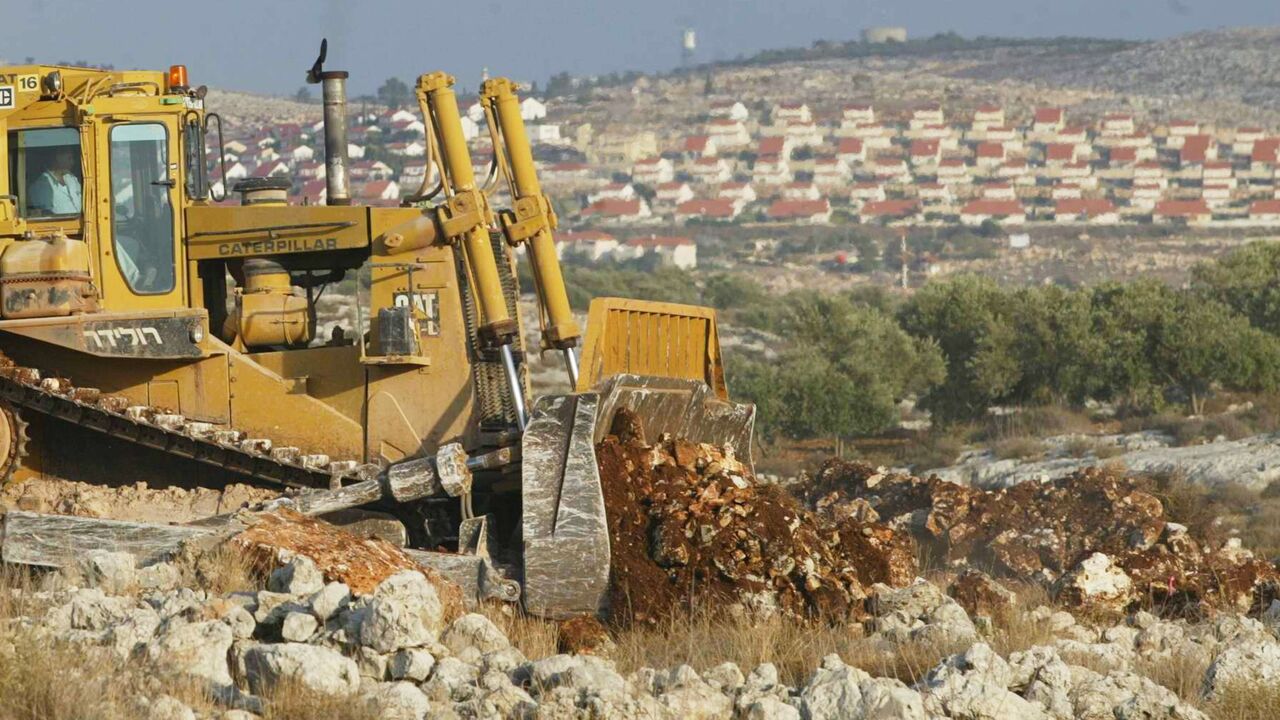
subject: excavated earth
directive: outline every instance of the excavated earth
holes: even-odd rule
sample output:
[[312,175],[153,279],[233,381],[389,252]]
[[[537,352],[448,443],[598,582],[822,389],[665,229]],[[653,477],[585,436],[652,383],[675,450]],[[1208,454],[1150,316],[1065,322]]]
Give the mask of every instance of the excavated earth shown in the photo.
[[790,617],[833,621],[862,618],[864,600],[872,583],[905,586],[917,575],[914,544],[908,535],[883,525],[848,517],[830,521],[802,507],[780,487],[758,484],[747,468],[735,459],[731,449],[664,437],[655,444],[647,445],[633,417],[622,417],[596,449],[611,535],[612,578],[609,615],[613,623],[658,622],[679,609],[702,606],[708,600],[733,612],[755,615],[783,614]]
[[142,482],[117,486],[108,486],[50,478],[35,478],[18,482],[12,482],[0,487],[0,513],[12,509],[43,513],[114,519],[138,522],[183,523],[230,512],[278,497],[281,492],[277,489],[256,487],[245,484],[228,484],[222,487],[158,487]]
[[1169,520],[1159,499],[1151,493],[1148,481],[1093,467],[1050,482],[1021,484],[999,490],[981,490],[930,477],[926,479],[884,472],[864,464],[830,461],[812,477],[802,480],[795,490],[806,507],[831,518],[847,516],[882,522],[913,536],[925,552],[955,568],[974,567],[1002,577],[1046,585],[1066,604],[1087,605],[1098,600],[1116,610],[1144,608],[1167,616],[1198,617],[1224,610],[1255,613],[1266,609],[1280,588],[1280,574],[1273,563],[1255,557],[1234,538],[1219,542],[1192,536],[1185,527]]

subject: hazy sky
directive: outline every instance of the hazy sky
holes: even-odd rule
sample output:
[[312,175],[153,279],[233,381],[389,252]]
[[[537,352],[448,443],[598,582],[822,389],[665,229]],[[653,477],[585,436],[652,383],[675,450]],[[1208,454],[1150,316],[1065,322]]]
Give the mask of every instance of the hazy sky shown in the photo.
[[156,0],[0,0],[0,59],[19,63],[29,56],[45,62],[83,60],[122,67],[159,69],[184,61],[195,84],[274,93],[291,93],[300,86],[323,35],[330,37],[330,68],[352,71],[352,94],[368,92],[391,74],[410,80],[423,71],[444,69],[458,76],[462,85],[475,89],[482,68],[519,79],[540,81],[561,70],[584,75],[629,69],[660,70],[678,65],[680,31],[685,25],[697,29],[700,60],[725,59],[762,49],[808,45],[816,39],[854,39],[866,25],[902,24],[916,37],[952,30],[968,37],[981,34],[1018,36],[1077,35],[1153,39],[1201,29],[1246,25],[1280,25],[1280,0],[484,0],[443,3],[435,0],[311,0],[208,0],[198,3]]

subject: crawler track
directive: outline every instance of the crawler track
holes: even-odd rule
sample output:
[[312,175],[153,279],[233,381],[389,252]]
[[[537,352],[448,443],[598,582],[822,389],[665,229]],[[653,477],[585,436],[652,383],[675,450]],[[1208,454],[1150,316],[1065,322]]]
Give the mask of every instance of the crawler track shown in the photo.
[[276,447],[270,438],[257,438],[235,429],[209,423],[194,421],[158,408],[136,405],[125,397],[104,393],[95,388],[80,388],[63,378],[43,376],[38,369],[19,365],[0,353],[0,400],[14,408],[44,414],[117,438],[173,455],[219,467],[266,482],[292,487],[332,487],[376,477],[380,467],[354,460],[332,460],[328,455],[306,454],[294,447]]

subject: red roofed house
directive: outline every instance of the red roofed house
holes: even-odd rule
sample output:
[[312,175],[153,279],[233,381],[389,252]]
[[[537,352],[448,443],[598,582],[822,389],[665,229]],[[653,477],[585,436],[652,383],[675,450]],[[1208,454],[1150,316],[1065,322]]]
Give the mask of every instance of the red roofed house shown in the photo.
[[327,182],[321,179],[304,182],[301,193],[302,197],[310,204],[325,204],[327,200]]
[[877,182],[860,182],[852,185],[850,192],[850,203],[856,204],[874,201],[882,201],[886,199],[886,194],[882,185]]
[[1011,184],[1007,183],[992,182],[984,185],[980,188],[982,198],[992,200],[1012,200],[1016,199],[1016,192],[1014,188]]
[[878,179],[905,183],[912,182],[912,176],[905,161],[900,158],[880,158],[875,161],[873,168],[873,173]]
[[1124,113],[1112,113],[1103,117],[1101,124],[1101,135],[1104,137],[1117,137],[1130,135],[1134,133],[1135,129],[1134,117],[1130,114]]
[[918,201],[911,199],[895,199],[890,200],[873,201],[865,203],[859,211],[859,217],[862,223],[877,222],[886,222],[919,219],[920,211],[920,205]]
[[680,203],[676,208],[674,217],[677,222],[686,222],[692,219],[730,221],[736,218],[741,212],[742,203],[726,198],[718,198],[716,199],[695,199]]
[[632,257],[641,257],[652,253],[660,257],[664,264],[669,264],[681,269],[694,269],[697,264],[697,247],[693,240],[687,237],[677,236],[652,236],[632,238],[626,241],[625,246]]
[[991,167],[1002,164],[1006,159],[1006,149],[1003,143],[989,142],[979,142],[975,149],[975,164],[981,167]]
[[918,139],[911,142],[909,150],[909,159],[913,165],[932,164],[936,164],[941,156],[940,144],[938,140],[932,139]]
[[1136,164],[1138,159],[1137,154],[1137,149],[1132,147],[1111,147],[1108,152],[1108,163],[1111,168],[1124,167],[1131,167]]
[[706,135],[696,135],[690,136],[685,139],[681,149],[682,154],[688,157],[695,158],[699,158],[707,156],[715,156],[718,152],[718,141]]
[[1261,127],[1243,127],[1236,130],[1233,145],[1233,153],[1237,155],[1246,155],[1251,153],[1255,142],[1262,141],[1267,132]]
[[820,157],[814,159],[813,180],[814,184],[823,187],[843,186],[847,184],[851,177],[851,170],[846,162],[837,157]]
[[1061,199],[1055,204],[1054,215],[1055,222],[1062,223],[1116,224],[1119,219],[1116,207],[1110,200],[1093,198],[1083,199]]
[[1204,134],[1185,136],[1183,145],[1179,150],[1179,163],[1183,166],[1200,165],[1209,160],[1215,160],[1217,156],[1217,147],[1213,144],[1211,135]]
[[1077,162],[1079,159],[1078,146],[1073,144],[1065,143],[1051,143],[1045,146],[1045,164],[1051,166],[1059,166],[1064,164]]
[[1252,172],[1256,172],[1274,170],[1280,159],[1280,138],[1267,138],[1253,142],[1250,155]]
[[635,161],[632,170],[632,181],[652,187],[665,182],[671,182],[674,178],[674,167],[671,161],[665,158],[657,157],[651,157]]
[[394,180],[377,180],[365,183],[359,190],[358,197],[371,204],[398,204],[400,196],[400,188]]
[[949,158],[941,161],[938,165],[936,175],[938,182],[949,185],[956,184],[966,184],[972,182],[971,168],[967,166],[963,160],[956,158]]
[[823,133],[814,122],[790,121],[785,125],[784,136],[797,146],[814,146],[823,144]]
[[771,115],[771,119],[774,124],[782,124],[789,121],[798,121],[807,123],[812,121],[812,117],[810,109],[808,105],[803,103],[781,103],[774,106]]
[[908,126],[915,131],[931,125],[940,125],[945,123],[944,113],[941,106],[937,104],[927,104],[916,108],[912,111]]
[[862,140],[855,138],[842,138],[839,142],[837,149],[837,157],[849,164],[860,163],[866,161],[866,148]]
[[989,220],[1004,225],[1023,224],[1026,220],[1026,210],[1018,200],[1000,200],[980,199],[971,201],[961,209],[960,219],[963,224],[973,226],[980,225]]
[[731,180],[733,176],[731,167],[727,159],[714,157],[705,157],[698,159],[688,170],[694,181],[706,184],[717,184]]
[[921,183],[917,185],[917,192],[919,199],[927,204],[951,204],[954,200],[954,196],[949,185],[938,183]]
[[777,200],[770,205],[767,211],[768,220],[794,222],[804,224],[825,224],[830,221],[831,207],[826,199],[819,200]]
[[846,126],[855,127],[859,125],[875,123],[875,115],[873,105],[866,103],[845,105],[842,111],[842,126]]
[[621,224],[639,223],[651,217],[652,213],[648,205],[640,197],[630,200],[616,200],[606,199],[595,202],[583,209],[580,214],[583,218],[589,218],[603,222]]
[[693,199],[695,195],[688,183],[678,182],[670,182],[661,184],[656,188],[655,201],[670,205],[675,205]]
[[1062,129],[1065,125],[1065,118],[1064,111],[1060,108],[1040,108],[1034,111],[1032,130],[1037,133],[1056,133]]
[[566,255],[573,255],[583,257],[592,262],[597,262],[612,255],[618,249],[619,243],[613,235],[597,230],[585,230],[574,232],[558,232],[555,236],[555,244],[558,257],[562,258]]
[[776,155],[784,157],[789,157],[794,144],[788,139],[782,136],[771,136],[762,138],[758,144],[756,152],[757,156],[772,155]]
[[791,182],[793,176],[788,163],[784,156],[774,155],[759,155],[756,160],[752,170],[752,181],[757,184],[772,185],[779,185]]
[[709,115],[714,118],[725,118],[737,121],[746,121],[749,117],[749,112],[745,105],[739,101],[727,100],[729,101],[717,101],[712,103],[710,107]]
[[631,183],[611,183],[597,191],[592,193],[587,196],[589,204],[602,199],[613,199],[628,200],[633,199],[637,196],[634,187]]
[[753,202],[757,199],[757,195],[754,189],[749,183],[730,182],[720,184],[718,192],[718,197],[733,200],[743,204]]
[[1157,223],[1185,223],[1189,225],[1202,225],[1208,223],[1212,218],[1212,213],[1207,203],[1202,199],[1196,200],[1166,200],[1157,202],[1153,211],[1153,221]]
[[1270,199],[1266,200],[1259,200],[1252,203],[1249,208],[1249,216],[1250,220],[1262,224],[1275,225],[1280,224],[1280,199]]
[[1072,199],[1077,199],[1082,198],[1083,192],[1081,186],[1073,182],[1060,182],[1052,185],[1050,197],[1053,201]]
[[1003,108],[993,105],[983,105],[978,107],[975,111],[971,125],[971,128],[975,130],[986,130],[987,128],[1003,126],[1005,122],[1005,116]]
[[724,118],[711,120],[707,125],[706,130],[707,135],[714,140],[718,148],[737,148],[744,147],[750,144],[751,138],[744,124],[740,121]]
[[782,198],[789,200],[819,200],[822,196],[816,186],[810,182],[793,182],[786,185],[782,191]]

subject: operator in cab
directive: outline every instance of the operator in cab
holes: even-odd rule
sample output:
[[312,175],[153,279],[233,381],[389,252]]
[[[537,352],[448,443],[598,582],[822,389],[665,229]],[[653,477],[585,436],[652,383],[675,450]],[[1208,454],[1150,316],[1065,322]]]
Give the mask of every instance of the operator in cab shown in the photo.
[[47,215],[56,216],[79,215],[82,207],[82,190],[75,148],[68,146],[55,148],[49,166],[32,185],[29,192],[29,205]]

